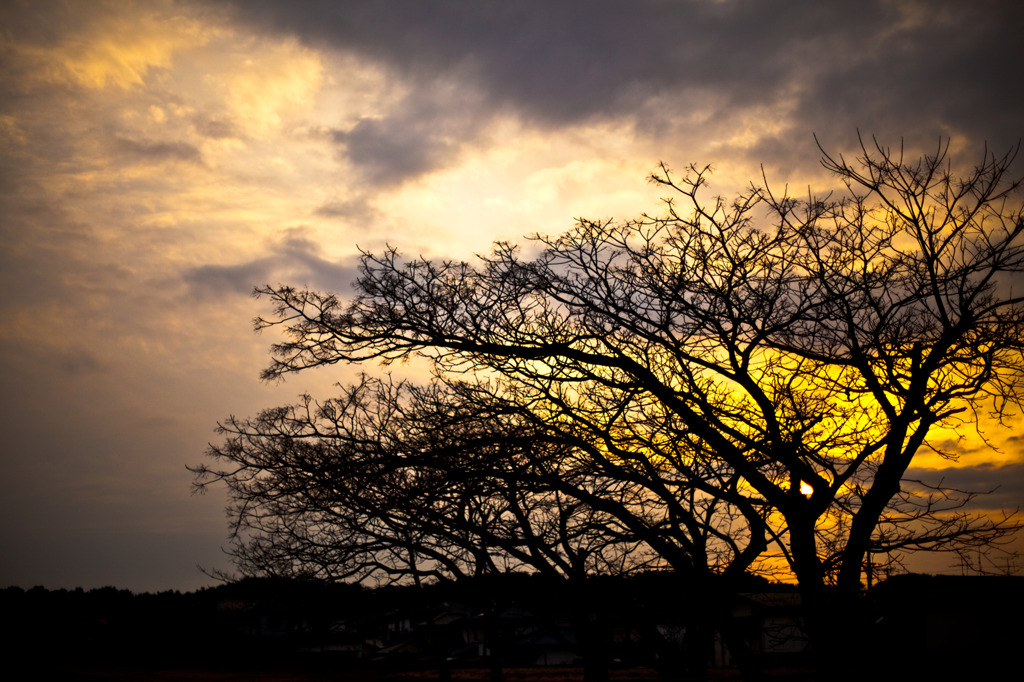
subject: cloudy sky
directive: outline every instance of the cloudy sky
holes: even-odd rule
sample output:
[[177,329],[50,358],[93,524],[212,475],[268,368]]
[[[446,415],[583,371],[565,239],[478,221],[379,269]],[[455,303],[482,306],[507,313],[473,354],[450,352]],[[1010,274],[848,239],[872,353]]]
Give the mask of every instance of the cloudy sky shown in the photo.
[[[0,586],[92,587],[114,585],[135,590],[188,589],[211,583],[195,566],[226,570],[223,496],[192,496],[186,465],[200,462],[217,420],[294,400],[304,390],[324,395],[350,371],[342,367],[268,386],[257,381],[273,337],[252,334],[251,320],[267,308],[248,294],[259,283],[287,283],[346,291],[358,251],[392,244],[411,255],[469,258],[497,240],[568,229],[576,216],[629,218],[658,208],[658,191],[644,180],[656,164],[714,163],[714,190],[729,194],[764,172],[781,186],[825,188],[813,134],[831,151],[851,151],[859,131],[914,149],[933,149],[940,136],[950,136],[953,150],[975,160],[985,144],[1002,152],[1024,134],[1022,3],[1012,1],[755,2],[740,0],[440,1],[236,2],[6,0],[0,3],[0,398],[0,454],[5,482],[0,511]],[[947,475],[981,488],[1003,483],[990,505],[1016,507],[1022,498],[1022,447],[1012,431],[995,431],[998,453],[966,441],[964,459]]]

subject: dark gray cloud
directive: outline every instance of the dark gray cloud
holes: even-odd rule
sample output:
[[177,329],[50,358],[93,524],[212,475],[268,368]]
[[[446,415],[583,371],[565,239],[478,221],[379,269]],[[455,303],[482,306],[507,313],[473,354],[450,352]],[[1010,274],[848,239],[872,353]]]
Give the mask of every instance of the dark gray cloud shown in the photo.
[[239,133],[235,125],[228,120],[217,118],[213,118],[202,116],[195,116],[193,122],[196,132],[205,137],[213,139],[220,139],[235,138],[239,137]]
[[[789,102],[789,129],[806,138],[812,131],[846,143],[856,128],[884,136],[932,139],[940,133],[966,135],[1004,145],[1022,135],[1019,113],[1024,103],[1024,90],[1015,86],[1024,55],[1017,33],[1024,20],[1024,4],[1005,0],[913,2],[789,2],[782,4],[740,0],[679,2],[596,0],[585,2],[444,2],[414,3],[380,0],[277,2],[267,0],[239,4],[238,18],[266,31],[291,33],[309,44],[353,52],[387,65],[414,85],[430,89],[440,75],[455,73],[484,97],[477,115],[510,110],[533,125],[555,127],[593,120],[630,117],[644,130],[671,130],[670,121],[685,117],[688,110],[712,107],[718,119],[759,104]],[[433,124],[428,118],[411,130],[394,122],[369,122],[346,138],[357,161],[377,153],[393,158],[401,145]],[[444,155],[445,147],[428,133],[424,146],[404,152],[408,169],[426,168]],[[753,156],[786,153],[785,138],[751,150]]]
[[406,180],[440,168],[454,161],[458,150],[458,143],[438,134],[428,121],[417,120],[404,116],[400,118],[376,119],[362,119],[348,131],[337,130],[332,133],[334,141],[345,148],[348,159],[362,170],[366,181],[379,188],[386,188],[400,184]]
[[1021,507],[1022,503],[1021,492],[1024,488],[1024,463],[986,464],[963,467],[933,468],[911,467],[904,478],[910,480],[919,480],[930,485],[940,484],[966,492],[983,493],[973,505],[974,508],[1013,511]]
[[[356,266],[344,265],[324,259],[321,255],[319,245],[297,232],[288,236],[272,248],[270,255],[242,263],[228,265],[206,264],[189,269],[182,276],[194,296],[201,298],[216,298],[226,294],[250,295],[255,287],[283,282],[296,286],[304,286],[319,290],[345,293],[359,275]],[[345,288],[339,292],[339,286]]]
[[[618,115],[631,110],[640,96],[671,88],[709,83],[726,86],[740,78],[751,83],[754,91],[771,90],[786,59],[778,57],[781,36],[799,34],[801,26],[793,26],[797,15],[780,13],[759,3],[571,2],[449,2],[409,3],[372,0],[341,3],[313,1],[286,6],[275,2],[244,3],[238,16],[270,30],[291,32],[310,43],[354,51],[387,64],[405,74],[428,81],[440,73],[460,70],[497,103],[509,105],[536,123],[558,125],[596,116]],[[736,94],[739,99],[757,97],[750,89]],[[744,57],[759,52],[766,58],[748,61]]]
[[53,365],[66,374],[74,375],[94,373],[109,370],[107,364],[87,349],[76,349],[72,351],[65,351],[52,358]]
[[363,221],[369,221],[378,218],[378,211],[370,205],[366,197],[359,197],[349,200],[336,200],[330,201],[316,208],[313,214],[320,217],[336,219],[355,219]]
[[197,163],[201,161],[201,153],[198,148],[184,142],[141,141],[123,137],[114,137],[114,151],[123,159],[135,162],[152,162],[179,161],[191,163]]

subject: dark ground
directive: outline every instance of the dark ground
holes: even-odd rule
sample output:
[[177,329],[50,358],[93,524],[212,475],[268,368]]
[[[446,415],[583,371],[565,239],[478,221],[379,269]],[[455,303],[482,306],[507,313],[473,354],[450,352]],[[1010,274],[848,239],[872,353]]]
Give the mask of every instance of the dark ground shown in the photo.
[[[77,682],[119,682],[138,681],[161,682],[383,682],[393,680],[399,682],[429,682],[440,679],[437,670],[403,671],[328,671],[324,670],[288,671],[173,669],[164,670],[133,667],[116,667],[62,666],[52,672],[52,678]],[[582,668],[508,668],[503,671],[503,682],[575,682],[584,680]],[[660,679],[654,670],[641,668],[611,671],[612,682],[655,682]],[[482,669],[460,669],[451,671],[451,682],[489,682],[491,671]],[[730,680],[739,679],[734,670],[718,670],[709,674],[709,680]],[[773,678],[779,680],[808,680],[798,674],[780,670]]]

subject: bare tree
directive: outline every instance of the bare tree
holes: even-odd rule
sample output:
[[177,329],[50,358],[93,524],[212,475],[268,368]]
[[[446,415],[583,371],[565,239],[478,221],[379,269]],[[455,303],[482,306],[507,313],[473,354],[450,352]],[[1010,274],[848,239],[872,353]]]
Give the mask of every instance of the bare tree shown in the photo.
[[[338,362],[391,362],[418,354],[434,363],[433,398],[410,411],[415,423],[434,423],[432,448],[441,453],[447,443],[481,467],[479,481],[501,481],[498,507],[474,508],[477,520],[462,531],[523,566],[537,552],[597,571],[600,562],[578,564],[584,543],[596,542],[608,556],[654,557],[694,582],[711,575],[770,570],[775,553],[798,579],[812,641],[824,660],[857,633],[849,626],[867,553],[990,543],[1017,529],[1015,518],[971,516],[908,493],[904,474],[935,428],[968,429],[984,411],[1000,419],[1020,405],[1024,360],[1024,299],[1013,281],[1024,268],[1024,219],[1018,193],[1022,180],[1009,175],[1016,151],[1001,156],[985,153],[979,166],[956,175],[942,143],[934,155],[907,162],[899,150],[863,144],[856,162],[825,154],[823,163],[843,184],[834,195],[798,200],[756,184],[732,201],[703,197],[710,169],[694,167],[678,178],[664,166],[652,179],[673,193],[664,214],[623,223],[580,221],[574,230],[555,238],[536,236],[544,251],[534,259],[523,259],[515,246],[501,242],[476,264],[401,259],[396,250],[364,255],[357,299],[347,303],[330,294],[269,285],[258,292],[275,303],[275,314],[256,326],[283,328],[287,340],[277,345],[266,379]],[[235,487],[238,520],[256,503],[263,535],[289,514],[266,505],[277,489],[260,487],[277,469],[258,460],[265,423],[230,422],[229,445],[211,452],[241,465],[213,475]],[[336,433],[321,442],[323,419],[336,426],[355,412],[345,400],[325,411],[307,401],[304,413],[268,414],[272,441],[336,443]],[[547,520],[568,514],[583,530],[525,550],[536,531],[511,505],[525,490]],[[436,540],[402,543],[386,531],[384,543],[435,567],[487,564],[483,556],[441,557]],[[479,434],[500,434],[500,439],[460,441],[461,416],[475,412]],[[410,497],[421,503],[426,490],[458,480],[461,459]],[[389,432],[382,418],[353,428],[368,444]],[[423,538],[444,529],[443,515],[421,514]],[[493,535],[502,520],[512,520],[514,541]],[[373,505],[378,512],[404,508],[384,494]],[[338,526],[358,531],[385,521],[376,517]],[[514,456],[494,454],[499,441],[520,447]],[[483,489],[467,487],[464,496],[485,500]],[[314,463],[308,484],[320,485]],[[416,443],[404,430],[396,441]],[[351,456],[324,453],[327,462]],[[362,477],[371,491],[375,474]]]
[[[222,480],[229,488],[234,504],[230,511],[236,543],[233,553],[244,572],[289,574],[378,584],[428,578],[443,579],[524,568],[566,574],[587,571],[580,563],[585,555],[592,563],[609,549],[596,536],[614,545],[615,528],[604,519],[595,522],[556,492],[532,482],[525,486],[517,461],[520,438],[502,440],[501,415],[473,410],[471,414],[454,414],[451,401],[446,402],[443,440],[436,431],[438,387],[417,387],[366,378],[336,398],[319,404],[307,395],[300,404],[265,412],[251,420],[230,419],[220,430],[227,436],[223,445],[211,447],[210,453],[224,467],[196,466],[197,481],[203,487]],[[632,560],[632,552],[618,552],[617,561]],[[588,522],[594,529],[588,533],[575,528]],[[486,422],[487,432],[475,428]],[[590,545],[576,547],[574,539]],[[539,442],[525,445],[538,450]]]

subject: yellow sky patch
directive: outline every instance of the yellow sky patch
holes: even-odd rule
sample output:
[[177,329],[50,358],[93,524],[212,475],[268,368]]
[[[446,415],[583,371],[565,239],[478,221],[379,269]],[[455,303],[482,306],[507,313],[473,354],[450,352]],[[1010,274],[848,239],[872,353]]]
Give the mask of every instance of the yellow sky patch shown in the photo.
[[629,219],[649,210],[658,210],[656,189],[645,181],[656,160],[644,158],[613,161],[587,150],[597,131],[583,127],[554,135],[523,129],[507,121],[499,121],[477,142],[462,146],[459,163],[396,189],[387,198],[388,233],[391,243],[407,254],[469,258],[475,253],[488,253],[494,240],[505,239],[527,246],[525,236],[537,233],[558,234],[571,229],[577,217]]
[[319,54],[289,41],[264,50],[254,51],[236,67],[222,76],[228,91],[227,104],[234,112],[237,124],[251,137],[266,138],[278,132],[284,116],[310,109],[323,81],[323,66]]

